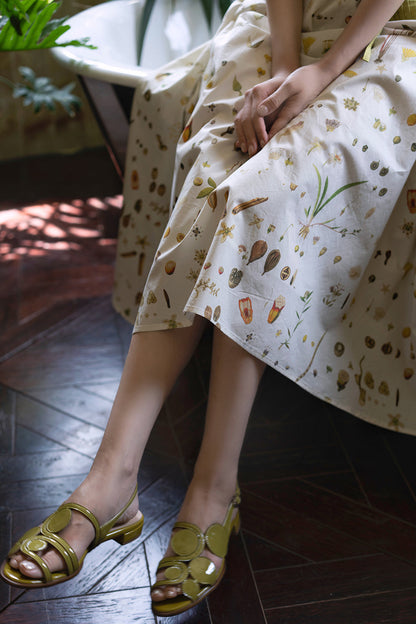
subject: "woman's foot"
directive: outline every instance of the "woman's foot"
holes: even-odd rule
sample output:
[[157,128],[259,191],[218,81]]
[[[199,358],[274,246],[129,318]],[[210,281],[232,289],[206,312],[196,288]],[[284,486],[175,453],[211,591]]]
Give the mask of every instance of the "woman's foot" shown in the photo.
[[[87,508],[96,516],[100,526],[112,518],[124,507],[134,491],[136,481],[122,485],[118,483],[111,487],[111,479],[93,476],[89,475],[65,502],[75,502]],[[70,522],[59,534],[63,538],[71,545],[79,560],[95,537],[95,531],[91,522],[82,514],[73,509]],[[17,570],[26,577],[33,579],[41,579],[44,575],[40,567],[22,552],[18,551],[9,558],[9,566]],[[51,572],[66,571],[66,565],[62,557],[53,547],[49,547],[46,551],[38,553],[45,562]],[[114,526],[129,525],[138,521],[141,517],[138,504],[138,496],[136,495],[132,502]]]
[[[235,481],[232,487],[226,486],[222,488],[213,487],[209,488],[203,486],[199,484],[194,479],[189,487],[183,504],[177,518],[177,522],[185,522],[194,524],[198,527],[205,533],[209,526],[215,523],[222,525],[229,509],[231,500],[235,494]],[[151,590],[151,595],[152,601],[156,603],[175,598],[182,594],[182,588],[180,584],[178,585],[162,585]],[[223,560],[224,559],[212,553],[209,549],[204,549],[200,556],[208,558],[215,566],[217,573],[221,570]],[[156,576],[156,581],[161,581],[165,580],[165,575],[162,569]],[[169,544],[165,557],[175,556],[175,553]],[[238,508],[236,507],[231,518],[234,519],[238,512]],[[180,529],[174,529],[173,535]]]

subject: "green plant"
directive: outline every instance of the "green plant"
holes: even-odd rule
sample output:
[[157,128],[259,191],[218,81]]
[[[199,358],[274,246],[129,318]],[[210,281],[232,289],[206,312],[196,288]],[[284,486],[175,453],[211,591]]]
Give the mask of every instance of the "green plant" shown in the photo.
[[[67,17],[51,19],[60,6],[60,2],[44,0],[0,0],[0,51],[16,51],[45,49],[60,46],[83,46],[91,48],[96,48],[88,43],[88,38],[58,42],[58,38],[70,29],[69,25],[65,23]],[[22,99],[25,106],[33,105],[35,113],[44,107],[54,111],[58,102],[71,117],[81,106],[81,100],[71,92],[76,84],[71,83],[59,88],[52,84],[48,77],[37,77],[32,69],[27,67],[20,67],[19,71],[23,79],[23,83],[15,83],[4,77],[0,76],[0,81],[10,87],[13,91],[13,97]]]
[[71,82],[63,87],[59,88],[52,84],[49,78],[45,77],[37,77],[31,68],[22,66],[18,68],[24,82],[15,83],[1,76],[0,81],[10,87],[13,91],[13,98],[22,98],[24,106],[33,106],[35,113],[39,112],[43,107],[53,112],[56,108],[56,104],[60,104],[63,107],[70,117],[74,117],[76,113],[81,107],[81,101],[79,97],[72,93],[75,83]]
[[[138,58],[140,62],[146,30],[155,4],[159,0],[146,0],[144,6],[139,30],[138,41]],[[208,25],[211,29],[213,17],[214,5],[218,6],[221,15],[224,15],[233,0],[200,0]],[[176,0],[171,0],[172,8],[173,10],[175,8]],[[196,0],[189,0],[190,2],[194,2]]]
[[60,2],[44,0],[0,0],[0,51],[32,50],[49,48],[59,46],[83,46],[95,48],[88,43],[88,37],[81,40],[72,40],[58,43],[57,39],[70,29],[70,25],[64,23],[68,17],[53,19],[51,18],[60,6]]

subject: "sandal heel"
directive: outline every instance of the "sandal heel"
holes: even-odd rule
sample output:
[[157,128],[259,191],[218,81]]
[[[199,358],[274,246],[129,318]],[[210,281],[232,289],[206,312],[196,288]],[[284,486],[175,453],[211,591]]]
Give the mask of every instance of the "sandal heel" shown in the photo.
[[143,517],[141,521],[123,530],[123,532],[118,535],[115,535],[112,539],[121,545],[125,545],[135,540],[141,535],[143,526]]
[[232,530],[233,530],[235,535],[238,535],[240,531],[241,527],[241,521],[240,512],[238,511],[236,515],[233,523]]

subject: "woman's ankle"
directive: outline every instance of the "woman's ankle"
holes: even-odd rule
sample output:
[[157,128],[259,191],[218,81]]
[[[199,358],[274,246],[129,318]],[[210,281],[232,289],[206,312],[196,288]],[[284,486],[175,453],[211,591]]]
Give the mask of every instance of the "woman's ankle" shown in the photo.
[[198,471],[196,468],[193,477],[189,486],[189,492],[205,498],[208,500],[214,500],[227,506],[235,493],[237,482],[237,473],[225,474],[208,473],[205,471]]

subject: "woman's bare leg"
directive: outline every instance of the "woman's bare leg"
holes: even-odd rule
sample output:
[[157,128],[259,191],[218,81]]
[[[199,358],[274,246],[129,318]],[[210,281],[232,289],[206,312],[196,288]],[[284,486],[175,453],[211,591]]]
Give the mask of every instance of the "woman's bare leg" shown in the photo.
[[[251,355],[217,329],[215,329],[213,347],[210,386],[204,434],[199,454],[195,466],[193,477],[177,520],[194,523],[204,531],[214,522],[222,523],[236,487],[239,459],[249,417],[259,383],[265,368],[264,363]],[[171,586],[157,589],[152,592],[152,599],[158,601],[176,596],[179,589]],[[205,554],[218,566],[221,560],[209,553]],[[163,579],[162,571],[157,579]]]
[[[206,321],[198,316],[191,327],[178,329],[137,333],[133,335],[118,390],[104,435],[89,475],[68,499],[84,505],[93,512],[101,524],[112,517],[128,502],[137,482],[137,474],[144,449],[153,426],[163,404],[177,378],[191,357],[201,337]],[[93,526],[80,514],[74,511],[71,523],[61,534],[73,547],[79,557],[94,537]],[[43,576],[38,566],[18,552],[9,563],[14,567],[18,567],[23,574],[35,578]],[[43,556],[51,571],[63,569],[63,561],[52,548]],[[137,497],[119,523],[127,522],[140,515]]]

